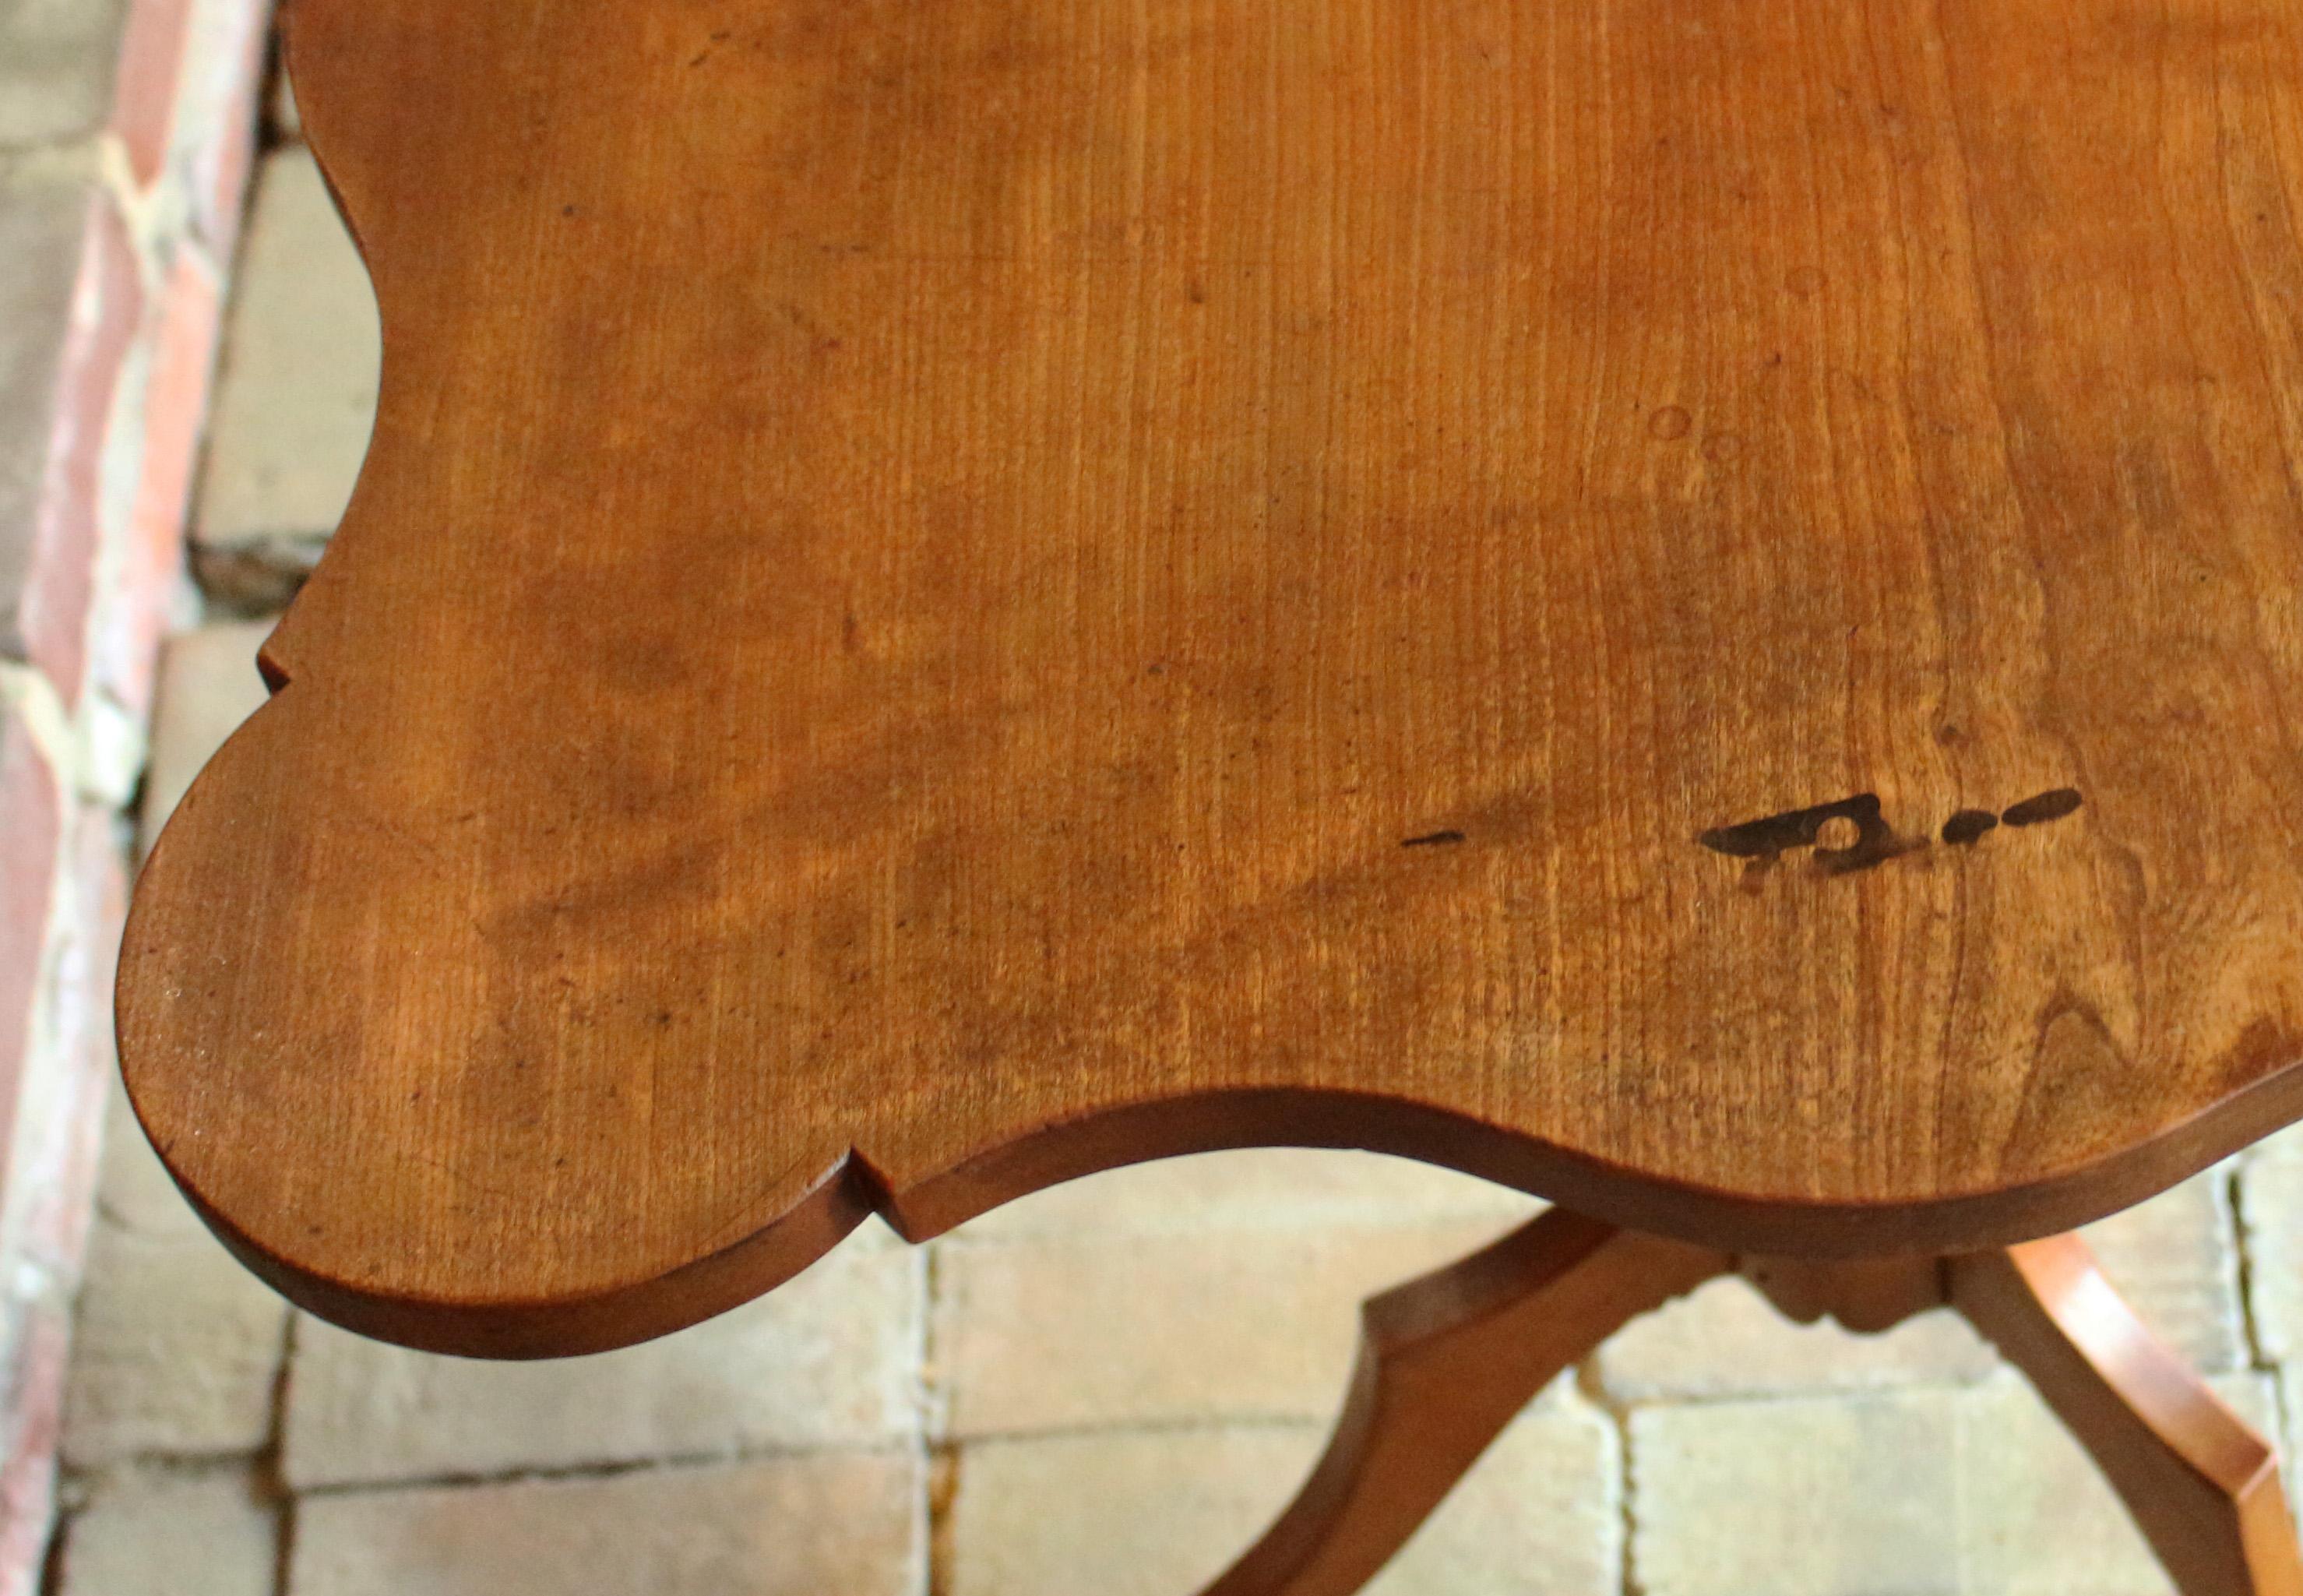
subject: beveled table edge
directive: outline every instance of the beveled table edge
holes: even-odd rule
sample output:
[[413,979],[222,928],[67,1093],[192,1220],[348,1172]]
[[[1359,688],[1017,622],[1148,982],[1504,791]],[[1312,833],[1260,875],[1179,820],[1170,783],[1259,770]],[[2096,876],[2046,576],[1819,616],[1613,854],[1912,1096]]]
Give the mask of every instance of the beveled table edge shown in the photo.
[[1329,1090],[1261,1088],[1201,1094],[1103,1110],[1050,1124],[975,1153],[901,1193],[853,1148],[822,1173],[792,1209],[735,1243],[642,1279],[568,1297],[457,1301],[381,1291],[309,1270],[249,1236],[159,1156],[193,1208],[237,1259],[298,1306],[342,1328],[377,1339],[436,1353],[493,1359],[543,1359],[610,1351],[675,1332],[732,1310],[797,1276],[874,1214],[915,1246],[1014,1200],[1095,1173],[1194,1153],[1265,1148],[1367,1152],[1406,1158],[1485,1179],[1617,1226],[1739,1254],[1838,1260],[1978,1253],[2072,1230],[2154,1196],[2303,1116],[2303,1068],[2293,1064],[2162,1135],[2071,1170],[2031,1182],[1917,1202],[1846,1203],[1731,1193],[1607,1164],[1448,1110],[1382,1095]]

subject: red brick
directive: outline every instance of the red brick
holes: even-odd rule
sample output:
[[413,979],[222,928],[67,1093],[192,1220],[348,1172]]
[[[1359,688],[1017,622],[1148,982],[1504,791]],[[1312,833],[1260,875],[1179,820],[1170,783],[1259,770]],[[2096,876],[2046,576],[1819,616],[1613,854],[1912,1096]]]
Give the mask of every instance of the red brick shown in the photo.
[[123,142],[137,186],[148,189],[157,178],[167,158],[183,73],[191,0],[132,0],[123,33],[121,57],[114,82],[114,129]]
[[34,181],[0,182],[0,658],[24,659],[27,650],[23,608],[40,551],[35,536],[47,480],[60,376],[73,340],[75,307],[86,255],[91,190],[84,184]]
[[177,143],[185,153],[193,229],[220,261],[232,258],[251,173],[268,40],[269,5],[249,2],[235,8],[230,18],[199,30],[187,62]]
[[21,1308],[7,1347],[11,1363],[0,1389],[0,1596],[35,1596],[41,1590],[46,1547],[54,1519],[55,1469],[69,1337],[65,1311],[61,1303],[36,1298]]
[[162,292],[145,401],[143,449],[139,486],[113,589],[101,597],[93,641],[92,679],[140,719],[148,714],[161,638],[167,629],[172,598],[183,569],[186,519],[192,477],[206,412],[220,314],[217,274],[203,252],[189,242],[180,249]]
[[[104,1097],[114,1067],[107,1001],[126,895],[118,823],[107,810],[83,809],[65,849],[63,911],[55,916],[58,942],[49,960],[51,1020],[40,1026],[40,1050],[6,1086],[11,1112],[21,1122],[0,1179],[21,1203],[21,1223],[12,1230],[5,1264],[13,1280],[36,1282],[0,1327],[0,1596],[35,1596],[40,1589],[54,1504],[66,1366],[68,1316],[92,1211]],[[37,963],[37,933],[8,955],[21,965],[28,944]],[[55,782],[34,781],[35,794],[54,798]],[[12,831],[0,832],[0,854],[17,840]],[[30,1115],[17,1110],[18,1099],[38,1106]],[[15,899],[0,896],[0,908],[13,908]]]
[[13,707],[0,706],[0,1150],[9,1145],[17,1096],[30,1042],[30,1019],[41,970],[58,874],[58,857],[63,831],[63,799],[58,782],[30,731]]
[[[89,623],[100,539],[98,508],[101,470],[114,399],[124,358],[137,332],[141,299],[132,247],[123,224],[106,196],[91,192],[86,198],[78,267],[46,416],[46,451],[30,519],[30,544],[8,562],[15,567],[13,613],[0,615],[0,651],[28,661],[46,674],[67,705],[76,705],[85,671]],[[7,418],[11,425],[39,425],[43,418],[38,413]],[[0,592],[0,605],[13,596]]]
[[122,828],[112,811],[91,806],[81,807],[64,852],[57,946],[52,958],[42,1043],[54,1051],[43,1065],[42,1121],[17,1138],[0,1179],[22,1186],[22,1224],[14,1239],[22,1254],[59,1277],[76,1276],[85,1248],[95,1198],[105,1095],[117,1068],[111,1000],[123,926],[127,890]]

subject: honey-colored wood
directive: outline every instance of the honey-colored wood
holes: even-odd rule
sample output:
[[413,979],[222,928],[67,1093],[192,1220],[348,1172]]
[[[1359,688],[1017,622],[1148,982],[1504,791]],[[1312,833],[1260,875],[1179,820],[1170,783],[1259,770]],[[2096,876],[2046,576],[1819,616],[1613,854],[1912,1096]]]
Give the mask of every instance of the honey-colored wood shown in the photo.
[[1625,1322],[1733,1267],[1726,1255],[1617,1229],[1555,1207],[1476,1254],[1372,1298],[1363,1307],[1361,1349],[1341,1418],[1327,1451],[1293,1504],[1247,1554],[1205,1591],[1204,1596],[1348,1596],[1380,1571],[1528,1400]]
[[1917,1314],[1944,1305],[1948,1299],[1947,1266],[1940,1260],[1923,1256],[1866,1260],[1821,1260],[1803,1258],[1744,1259],[1740,1271],[1785,1317],[1803,1325],[1830,1318],[1850,1331],[1880,1333]]
[[2296,713],[2303,650],[2303,9],[2282,0],[290,0],[291,62],[309,132],[376,283],[385,355],[374,443],[340,535],[266,652],[277,693],[195,785],[146,871],[123,954],[120,1030],[131,1097],[170,1169],[240,1254],[299,1303],[380,1337],[493,1355],[585,1351],[673,1329],[779,1283],[875,1210],[915,1238],[1054,1180],[1137,1158],[1260,1142],[1374,1147],[1455,1166],[1632,1227],[1746,1254],[1946,1254],[2055,1232],[2141,1197],[2303,1111],[2303,768]]
[[[1630,1320],[1740,1264],[1723,1254],[1618,1229],[1556,1208],[1476,1254],[1372,1299],[1364,1307],[1361,1356],[1329,1448],[1289,1508],[1203,1596],[1349,1596],[1381,1570],[1534,1393]],[[1788,1316],[1803,1323],[1826,1317],[1869,1334],[1947,1303],[1956,1307],[2030,1379],[2118,1491],[2183,1596],[2303,1596],[2303,1559],[2272,1448],[2143,1326],[2096,1270],[2082,1240],[2068,1236],[1957,1259],[1742,1259],[1741,1271]]]
[[1953,1299],[1965,1316],[2028,1376],[2115,1488],[2183,1596],[2303,1596],[2303,1560],[2273,1449],[2143,1326],[2096,1270],[2082,1241],[2067,1236],[1955,1262],[1952,1272]]

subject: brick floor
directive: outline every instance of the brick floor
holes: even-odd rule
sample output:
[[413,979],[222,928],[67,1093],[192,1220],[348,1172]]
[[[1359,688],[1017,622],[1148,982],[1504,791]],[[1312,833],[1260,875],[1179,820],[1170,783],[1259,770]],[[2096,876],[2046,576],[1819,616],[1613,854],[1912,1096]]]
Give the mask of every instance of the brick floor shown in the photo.
[[603,1478],[401,1489],[307,1499],[298,1508],[290,1584],[308,1596],[911,1596],[922,1588],[925,1537],[920,1460],[907,1453],[839,1453],[709,1466],[666,1466]]
[[274,609],[292,593],[341,517],[367,444],[380,368],[380,341],[374,295],[309,155],[292,147],[266,157],[258,172],[236,308],[229,322],[212,426],[212,444],[193,522],[193,562],[211,596],[239,610]]
[[1093,1230],[1009,1245],[945,1246],[939,1254],[932,1346],[949,1403],[949,1432],[959,1438],[1121,1426],[1252,1419],[1318,1420],[1334,1413],[1352,1362],[1358,1302],[1370,1294],[1475,1250],[1501,1231],[1497,1223],[1471,1220],[1426,1226],[1248,1229],[1120,1238]]
[[198,771],[233,730],[263,703],[266,695],[256,665],[257,650],[273,628],[270,621],[210,624],[170,638],[163,650],[156,691],[159,704],[144,785],[139,826],[139,855],[148,849]]
[[[1629,1422],[1633,1588],[1649,1596],[2168,1596],[2171,1588],[2105,1483],[2020,1378],[2004,1370],[1972,1385],[1917,1385],[1896,1390],[1662,1406],[1634,1411]],[[2251,1373],[2218,1378],[2218,1391],[2259,1426],[2276,1429],[2275,1397],[2265,1376]]]
[[[941,1572],[951,1596],[1065,1596],[1092,1591],[1112,1596],[1187,1596],[1224,1567],[1292,1494],[1324,1441],[1324,1426],[1231,1424],[996,1440],[964,1448],[947,1482]],[[1556,1389],[1524,1413],[1370,1590],[1371,1596],[1613,1596],[1624,1589],[1620,1440],[1611,1421],[1565,1389]]]
[[283,1470],[297,1487],[547,1471],[773,1451],[915,1443],[922,1431],[919,1396],[924,1260],[877,1228],[858,1234],[778,1292],[703,1325],[644,1346],[587,1358],[508,1365],[427,1355],[361,1338],[312,1320],[299,1322],[286,1389]]
[[86,1469],[148,1457],[183,1458],[246,1455],[265,1446],[274,1428],[274,1387],[290,1313],[285,1304],[230,1256],[184,1202],[139,1132],[116,1085],[105,1122],[105,1147],[86,1277],[80,1300],[63,1441],[67,1462]]
[[184,1477],[163,1472],[131,1471],[105,1477],[91,1490],[63,1540],[59,1559],[59,1596],[122,1596],[132,1592],[170,1596],[268,1596],[274,1589],[280,1553],[281,1510],[249,1469]]

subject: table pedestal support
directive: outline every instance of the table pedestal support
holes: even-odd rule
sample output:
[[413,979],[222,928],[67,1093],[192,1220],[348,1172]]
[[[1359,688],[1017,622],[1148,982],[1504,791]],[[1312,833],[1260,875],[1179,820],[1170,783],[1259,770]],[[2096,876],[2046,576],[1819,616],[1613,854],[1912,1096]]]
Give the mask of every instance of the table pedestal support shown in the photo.
[[1553,1209],[1475,1254],[1373,1298],[1364,1305],[1361,1353],[1336,1434],[1294,1504],[1203,1596],[1349,1596],[1382,1568],[1528,1400],[1631,1319],[1723,1274],[1741,1272],[1791,1318],[1833,1317],[1851,1330],[1877,1332],[1936,1306],[1954,1306],[2028,1376],[2117,1490],[2183,1596],[2303,1596],[2303,1565],[2272,1448],[2148,1331],[2098,1272],[2083,1242],[2071,1235],[1970,1256],[1836,1262],[1732,1257]]

